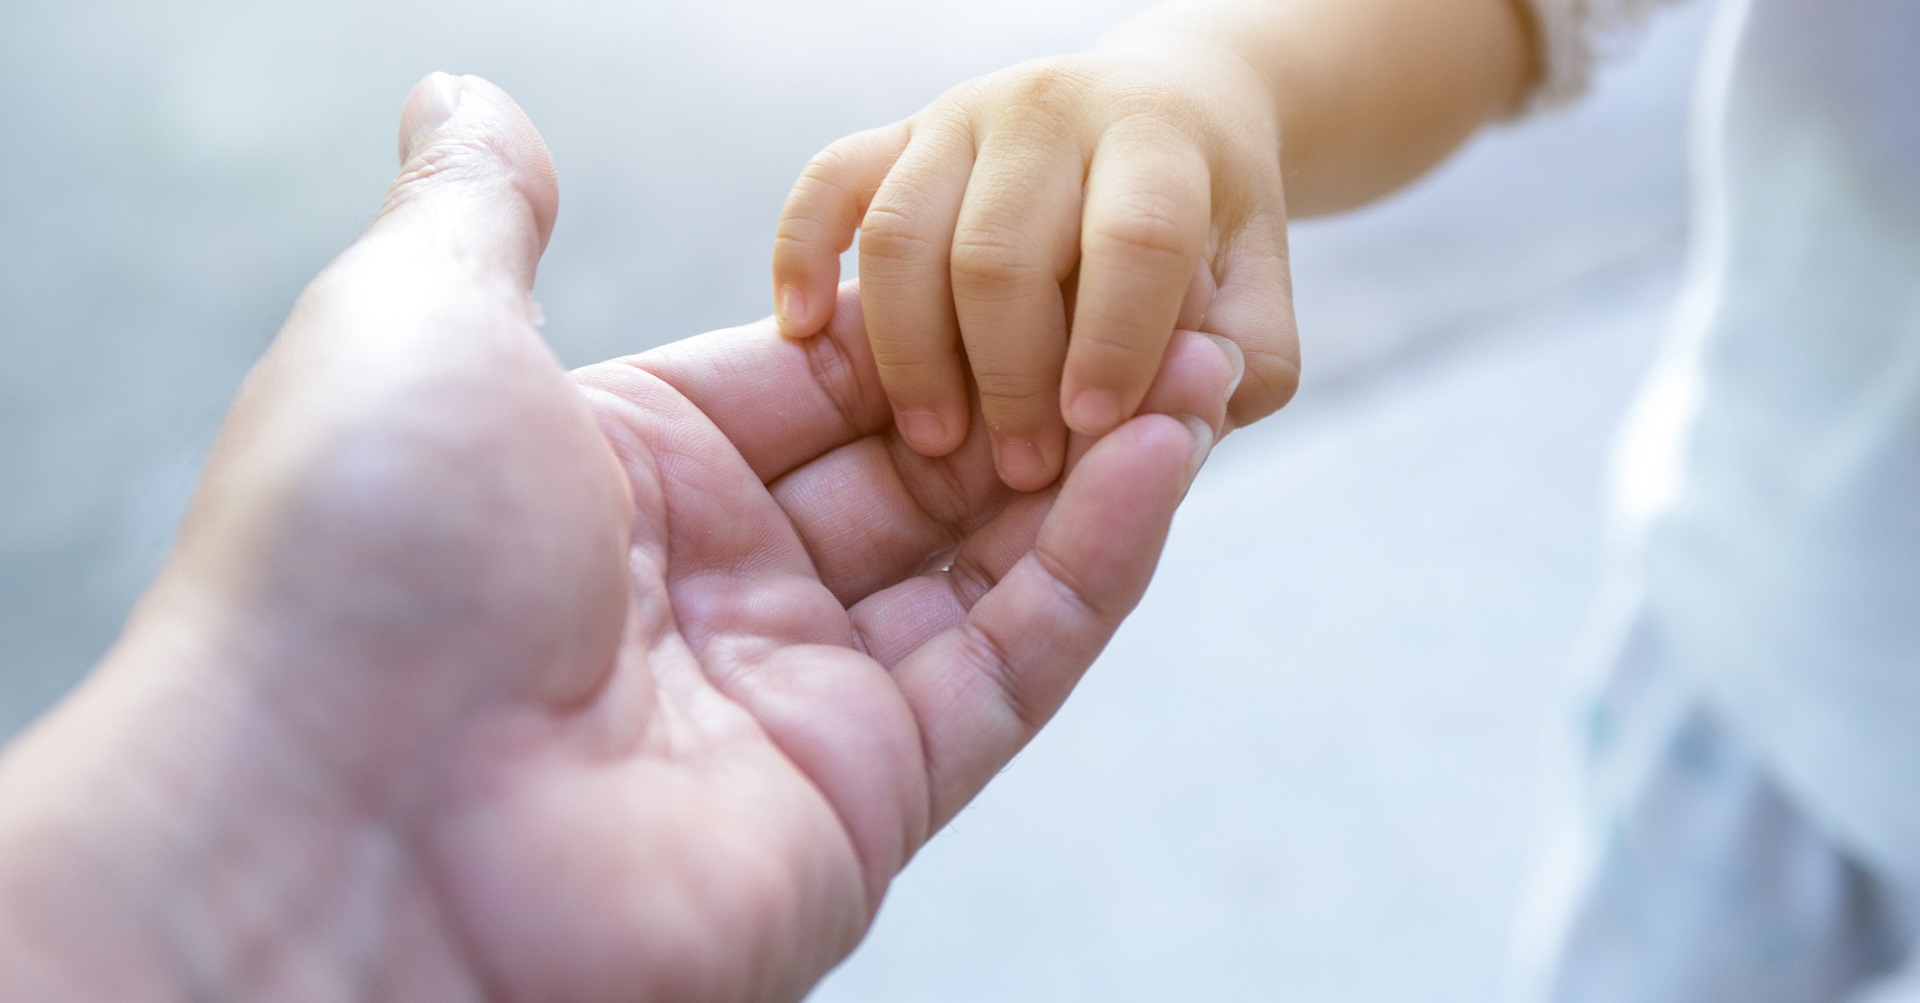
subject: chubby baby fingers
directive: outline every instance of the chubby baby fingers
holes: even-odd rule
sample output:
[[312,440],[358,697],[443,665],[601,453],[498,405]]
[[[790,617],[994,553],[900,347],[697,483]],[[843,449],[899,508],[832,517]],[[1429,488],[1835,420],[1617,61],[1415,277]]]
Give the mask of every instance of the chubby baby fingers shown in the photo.
[[966,440],[971,408],[949,268],[956,221],[973,167],[973,139],[963,122],[917,121],[910,142],[872,199],[860,227],[860,280],[866,325],[879,377],[893,405],[897,427],[908,444],[923,456],[944,456]]
[[1061,283],[1075,261],[1081,193],[1081,161],[1078,148],[1021,130],[984,142],[962,206],[952,249],[951,276],[956,314],[1001,479],[1016,490],[1039,490],[1061,473],[1067,432],[1060,416],[1060,381],[1067,348],[1066,315]]
[[772,268],[776,319],[783,335],[798,338],[811,336],[824,328],[832,314],[840,272],[840,255],[849,248],[878,188],[901,155],[909,140],[909,123],[904,121],[885,127],[852,134],[828,146],[807,164],[783,206],[776,231]]
[[1231,340],[1245,356],[1245,374],[1230,404],[1231,426],[1245,426],[1276,411],[1291,400],[1299,384],[1301,360],[1292,293],[1284,213],[1277,204],[1256,213],[1231,239],[1214,264],[1220,281],[1206,309],[1200,330]]
[[1205,155],[1174,131],[1152,128],[1109,132],[1095,152],[1089,173],[1081,229],[1081,256],[1074,316],[1062,386],[1064,416],[1069,427],[1083,434],[1100,436],[1134,414],[1154,377],[1204,251],[1211,224],[1210,170]]

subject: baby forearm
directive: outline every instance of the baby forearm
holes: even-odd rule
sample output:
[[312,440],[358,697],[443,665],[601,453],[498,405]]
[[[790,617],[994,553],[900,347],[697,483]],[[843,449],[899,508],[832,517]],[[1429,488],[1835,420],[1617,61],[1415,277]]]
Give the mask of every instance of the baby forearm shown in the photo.
[[1268,86],[1283,146],[1282,159],[1289,212],[1294,217],[1328,213],[1367,203],[1419,177],[1485,123],[1512,113],[1523,102],[1538,72],[1533,32],[1521,0],[1177,0],[1124,25],[1103,44],[1112,48],[1179,46],[1218,47],[1246,61]]

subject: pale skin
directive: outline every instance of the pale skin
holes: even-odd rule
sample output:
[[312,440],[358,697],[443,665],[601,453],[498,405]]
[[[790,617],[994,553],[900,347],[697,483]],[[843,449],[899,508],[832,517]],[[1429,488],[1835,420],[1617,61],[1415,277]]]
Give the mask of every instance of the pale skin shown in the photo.
[[[402,131],[404,170],[368,235],[315,281],[235,404],[175,553],[104,662],[81,688],[0,756],[0,999],[795,1000],[854,946],[900,867],[1046,722],[1145,587],[1174,508],[1211,441],[1285,403],[1298,370],[1285,259],[1285,215],[1352,206],[1412,178],[1478,125],[1517,106],[1534,72],[1526,27],[1508,0],[1273,0],[1149,14],[1088,55],[1027,65],[958,89],[909,122],[851,139],[811,167],[781,223],[776,286],[784,317],[566,375],[538,339],[528,292],[558,201],[550,163],[533,127],[500,91],[476,79],[431,78],[410,98]],[[836,287],[836,254],[863,225],[863,294]],[[1031,442],[1038,463],[1008,460],[1015,439]],[[1111,408],[1077,408],[1087,389],[1109,394]],[[969,403],[961,350],[983,394]]]
[[1481,126],[1518,110],[1538,75],[1534,36],[1521,0],[1226,0],[1163,6],[1122,27],[1091,52],[1030,62],[960,85],[906,120],[836,141],[808,164],[783,209],[772,260],[776,316],[787,337],[811,338],[830,321],[841,255],[859,234],[859,272],[873,353],[903,436],[923,456],[946,456],[971,436],[975,395],[1003,482],[1025,491],[1051,484],[1065,465],[1069,432],[1099,437],[1138,412],[1176,329],[1199,331],[1230,342],[1244,358],[1245,378],[1231,400],[1231,423],[1243,425],[1275,411],[1293,395],[1300,369],[1285,238],[1288,218],[1338,211],[1378,198],[1422,174]]
[[894,875],[1047,721],[1145,587],[1175,507],[1224,422],[1236,361],[1198,335],[1176,341],[1143,415],[1097,443],[1075,441],[1073,468],[1057,490],[1023,496],[998,483],[984,435],[930,461],[901,444],[877,379],[855,291],[843,290],[828,329],[803,344],[780,338],[771,320],[565,374],[537,334],[529,291],[558,204],[555,177],[539,134],[505,94],[481,80],[434,75],[413,92],[401,128],[403,169],[372,229],[310,286],[233,406],[174,554],[96,673],[0,757],[0,998],[11,1000],[795,1000],[860,940]]

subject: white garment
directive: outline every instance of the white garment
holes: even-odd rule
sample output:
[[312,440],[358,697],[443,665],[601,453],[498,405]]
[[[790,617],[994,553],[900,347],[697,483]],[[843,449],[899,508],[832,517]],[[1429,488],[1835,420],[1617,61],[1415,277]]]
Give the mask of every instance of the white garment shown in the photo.
[[1543,57],[1543,77],[1534,96],[1535,107],[1553,107],[1577,98],[1586,90],[1597,64],[1632,50],[1642,26],[1653,9],[1666,0],[1530,0]]
[[1671,670],[1668,644],[1636,589],[1621,587],[1603,598],[1585,639],[1581,694],[1567,752],[1580,765],[1549,854],[1532,891],[1507,998],[1522,1003],[1914,1003],[1920,965],[1899,971],[1920,920],[1920,899],[1861,866],[1814,824],[1724,724],[1694,681]]
[[[1672,337],[1628,423],[1618,460],[1614,501],[1622,549],[1677,672],[1699,683],[1718,716],[1821,828],[1875,869],[1920,888],[1920,0],[1728,0],[1718,24],[1697,125],[1699,222],[1695,271]],[[1595,19],[1596,0],[1534,0],[1548,48],[1548,87],[1577,88],[1594,59],[1591,45],[1570,57],[1552,41],[1628,22],[1645,3],[1617,3],[1617,20]]]

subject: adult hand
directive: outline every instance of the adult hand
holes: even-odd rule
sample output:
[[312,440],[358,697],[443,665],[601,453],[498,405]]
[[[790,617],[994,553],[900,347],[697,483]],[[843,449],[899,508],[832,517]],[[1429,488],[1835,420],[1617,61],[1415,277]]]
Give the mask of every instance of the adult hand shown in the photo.
[[403,171],[368,234],[315,281],[235,402],[174,555],[96,674],[0,759],[0,996],[10,999],[796,999],[860,939],[894,874],[1046,721],[1144,589],[1177,501],[1224,419],[1231,364],[1199,335],[1177,342],[1149,406],[1189,418],[1144,415],[1088,448],[1058,491],[1020,496],[1000,486],[983,432],[940,461],[919,457],[895,436],[851,290],[826,337],[789,343],[766,322],[565,375],[539,338],[529,289],[557,206],[553,170],[535,129],[503,93],[481,80],[434,75],[413,92],[402,127]]

